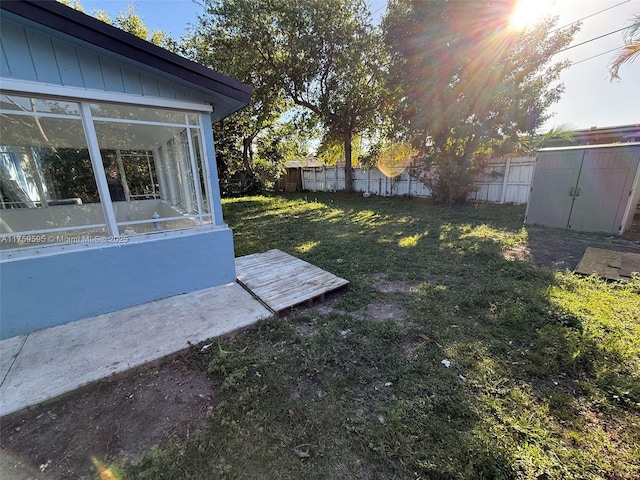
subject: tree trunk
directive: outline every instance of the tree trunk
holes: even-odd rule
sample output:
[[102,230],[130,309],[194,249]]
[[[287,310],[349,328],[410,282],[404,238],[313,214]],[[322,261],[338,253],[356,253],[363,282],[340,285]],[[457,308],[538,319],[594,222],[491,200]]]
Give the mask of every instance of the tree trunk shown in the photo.
[[243,139],[243,162],[245,173],[247,177],[252,177],[253,173],[253,167],[251,145],[252,147],[253,137],[247,137]]
[[354,190],[353,185],[352,157],[352,133],[348,131],[345,135],[344,145],[345,151],[345,193],[353,193]]
[[479,135],[471,135],[467,140],[462,158],[461,164],[466,170],[470,169],[472,165],[471,161],[476,150],[478,146],[479,140]]

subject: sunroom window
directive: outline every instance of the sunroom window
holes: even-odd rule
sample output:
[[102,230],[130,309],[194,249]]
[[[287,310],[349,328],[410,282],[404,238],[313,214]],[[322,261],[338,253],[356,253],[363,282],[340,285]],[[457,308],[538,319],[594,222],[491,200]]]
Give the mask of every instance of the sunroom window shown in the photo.
[[38,246],[44,244],[99,243],[113,237],[123,238],[163,231],[189,228],[212,223],[209,180],[203,153],[200,113],[194,112],[107,103],[76,102],[50,98],[32,98],[4,93],[0,98],[0,248],[5,249]]

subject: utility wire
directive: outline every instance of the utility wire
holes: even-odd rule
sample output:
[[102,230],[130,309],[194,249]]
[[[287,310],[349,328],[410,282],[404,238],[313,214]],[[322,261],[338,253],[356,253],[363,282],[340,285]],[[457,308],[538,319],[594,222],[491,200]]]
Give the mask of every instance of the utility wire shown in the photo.
[[[370,13],[373,15],[386,7],[386,5],[383,5],[376,10]],[[630,0],[626,0],[628,1]]]
[[620,29],[604,34],[574,45],[567,47],[556,52],[556,54],[559,53],[566,51],[602,38],[618,32],[620,32],[629,28],[629,26],[627,26]]
[[618,50],[621,48],[619,47],[612,49],[593,56],[580,60],[576,62],[572,62],[570,66],[573,66],[578,64],[592,59]]
[[625,0],[625,1],[589,15],[581,18],[577,20],[563,26],[555,28],[555,29],[549,31],[548,33],[552,33],[559,30],[566,28],[588,18],[590,18],[606,11],[622,5],[629,2],[631,0]]

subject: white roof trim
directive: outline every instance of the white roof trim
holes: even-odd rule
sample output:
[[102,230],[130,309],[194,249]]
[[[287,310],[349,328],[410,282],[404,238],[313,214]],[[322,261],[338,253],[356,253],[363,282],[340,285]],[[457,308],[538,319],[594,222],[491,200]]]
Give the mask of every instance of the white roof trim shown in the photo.
[[0,90],[23,94],[36,94],[88,101],[101,101],[135,105],[160,107],[201,112],[212,112],[213,108],[210,104],[139,95],[127,94],[123,93],[89,89],[12,79],[2,78],[0,84]]

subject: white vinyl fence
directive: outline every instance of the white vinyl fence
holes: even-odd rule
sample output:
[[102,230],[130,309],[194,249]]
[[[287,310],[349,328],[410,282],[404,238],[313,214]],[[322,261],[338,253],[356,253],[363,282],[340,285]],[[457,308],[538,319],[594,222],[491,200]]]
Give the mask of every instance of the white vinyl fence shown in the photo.
[[[528,202],[529,194],[534,172],[535,157],[492,158],[482,174],[478,176],[474,184],[478,190],[470,195],[470,200],[498,203],[512,203],[523,204]],[[389,178],[375,167],[364,171],[356,166],[353,170],[354,184],[354,190],[358,192],[368,192],[373,195],[386,196],[406,195],[420,197],[431,197],[431,190],[422,183],[404,171],[397,177]],[[313,191],[337,191],[345,189],[344,166],[333,166],[331,167],[306,167],[302,169],[302,186],[304,190]]]

